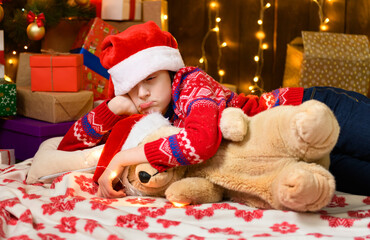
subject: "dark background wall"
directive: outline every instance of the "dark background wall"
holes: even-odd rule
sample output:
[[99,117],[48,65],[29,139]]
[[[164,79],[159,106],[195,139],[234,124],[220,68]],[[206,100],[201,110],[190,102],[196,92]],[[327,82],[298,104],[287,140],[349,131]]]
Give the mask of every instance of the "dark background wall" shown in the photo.
[[[224,82],[236,85],[239,91],[247,92],[256,71],[256,64],[253,59],[258,50],[258,42],[255,35],[259,28],[257,22],[259,18],[260,6],[260,0],[219,0],[221,21],[220,26],[221,41],[228,41],[228,46],[222,50],[223,55],[221,65],[225,70]],[[265,90],[268,91],[280,87],[283,79],[287,43],[301,35],[301,31],[319,31],[319,25],[318,6],[311,0],[270,0],[271,7],[265,11],[264,22],[265,40],[270,48],[264,51],[264,64],[262,75]],[[208,29],[208,7],[211,0],[168,0],[169,30],[176,38],[181,52],[187,65],[203,66],[198,62],[201,55],[201,42]],[[325,0],[323,8],[324,16],[330,18],[328,32],[355,34],[363,34],[370,37],[370,0]],[[218,80],[216,66],[217,51],[215,34],[207,40],[207,57],[210,63],[208,73]]]

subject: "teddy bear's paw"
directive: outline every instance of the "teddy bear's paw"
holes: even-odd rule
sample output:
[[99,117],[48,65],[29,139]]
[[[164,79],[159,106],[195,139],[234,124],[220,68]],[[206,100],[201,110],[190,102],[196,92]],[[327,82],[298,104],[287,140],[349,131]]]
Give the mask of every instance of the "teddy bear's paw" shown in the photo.
[[248,118],[241,109],[229,107],[224,110],[221,117],[220,123],[220,127],[222,134],[225,139],[238,142],[238,141],[242,141],[247,132],[248,128]]
[[316,165],[317,166],[309,166],[309,169],[301,169],[303,168],[291,169],[292,171],[286,172],[285,176],[281,178],[276,189],[276,192],[279,203],[285,208],[297,211],[316,211],[326,206],[330,201],[334,193],[335,187],[334,179],[332,175],[321,167]]
[[214,202],[218,202],[222,200],[222,189],[218,186],[215,185],[206,179],[198,177],[188,177],[190,178],[185,178],[171,184],[165,192],[166,199],[175,204],[187,205],[190,204],[198,204]]
[[332,112],[327,106],[320,102],[313,100],[304,103],[301,105],[299,110],[292,119],[292,127],[294,130],[298,140],[296,143],[299,150],[304,156],[302,157],[309,159],[317,159],[329,153],[335,145],[339,135],[339,125],[335,117]]

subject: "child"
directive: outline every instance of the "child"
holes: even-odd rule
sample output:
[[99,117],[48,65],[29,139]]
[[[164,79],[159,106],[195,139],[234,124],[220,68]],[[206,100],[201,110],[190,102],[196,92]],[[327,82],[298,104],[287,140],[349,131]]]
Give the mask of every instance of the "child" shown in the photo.
[[328,87],[302,88],[286,88],[274,90],[259,97],[251,95],[237,94],[224,87],[197,67],[185,67],[175,40],[171,34],[160,30],[153,21],[142,24],[133,26],[121,33],[106,38],[102,44],[101,63],[110,72],[111,80],[110,98],[77,121],[65,136],[59,146],[60,150],[76,150],[94,146],[105,142],[110,131],[117,121],[135,113],[146,114],[152,112],[160,112],[171,120],[174,126],[183,127],[179,134],[157,140],[116,154],[108,165],[109,170],[105,170],[98,180],[99,186],[98,194],[103,197],[121,197],[126,195],[123,190],[117,191],[113,190],[111,173],[112,169],[118,174],[128,165],[148,162],[160,172],[179,165],[195,164],[206,160],[213,156],[218,148],[222,137],[219,128],[219,122],[222,111],[228,107],[240,107],[249,116],[279,105],[297,105],[309,99],[316,99],[325,103],[333,110],[338,119],[341,129],[339,141],[332,154],[331,171],[337,179],[338,190],[359,194],[370,194],[370,112],[369,99],[361,94]]

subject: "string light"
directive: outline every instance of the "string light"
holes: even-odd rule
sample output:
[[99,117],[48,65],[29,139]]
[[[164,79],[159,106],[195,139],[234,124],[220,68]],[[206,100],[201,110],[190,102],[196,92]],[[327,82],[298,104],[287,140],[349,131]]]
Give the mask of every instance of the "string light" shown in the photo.
[[[325,0],[312,0],[313,2],[317,4],[318,8],[318,12],[320,24],[319,29],[321,31],[327,31],[329,27],[328,27],[327,23],[329,23],[329,18],[325,18],[324,20],[323,7]],[[331,2],[331,0],[329,0],[327,1]]]
[[260,15],[258,20],[257,23],[259,25],[259,29],[256,34],[256,38],[259,40],[258,51],[256,55],[254,57],[254,61],[256,62],[257,66],[253,81],[254,82],[252,86],[249,86],[249,90],[253,93],[257,92],[257,91],[261,92],[265,91],[263,89],[263,83],[261,79],[261,75],[263,67],[264,61],[263,54],[263,50],[269,49],[268,48],[268,44],[263,42],[266,36],[263,28],[264,18],[264,14],[265,10],[271,7],[271,3],[264,3],[264,0],[260,0]]
[[178,208],[181,208],[187,205],[187,204],[175,202],[172,202],[173,205]]
[[203,39],[202,42],[201,46],[202,56],[199,60],[199,64],[200,63],[204,65],[204,69],[207,73],[208,69],[208,60],[206,56],[206,53],[205,48],[206,42],[211,33],[215,33],[216,35],[216,42],[218,50],[217,66],[217,70],[219,77],[219,82],[222,83],[225,72],[221,67],[222,52],[222,48],[226,47],[228,43],[224,42],[221,43],[220,38],[220,31],[219,24],[221,21],[221,19],[219,15],[219,10],[220,6],[218,2],[218,0],[214,0],[209,4],[208,13],[208,30]]

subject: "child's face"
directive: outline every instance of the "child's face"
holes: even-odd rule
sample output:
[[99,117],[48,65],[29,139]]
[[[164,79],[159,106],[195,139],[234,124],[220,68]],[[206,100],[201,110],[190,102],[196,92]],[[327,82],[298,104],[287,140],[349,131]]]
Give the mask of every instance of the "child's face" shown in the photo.
[[137,84],[128,94],[135,105],[137,109],[140,113],[144,114],[152,112],[159,112],[165,114],[171,101],[172,91],[172,86],[170,76],[168,71],[164,70],[160,70],[150,75],[145,79]]

